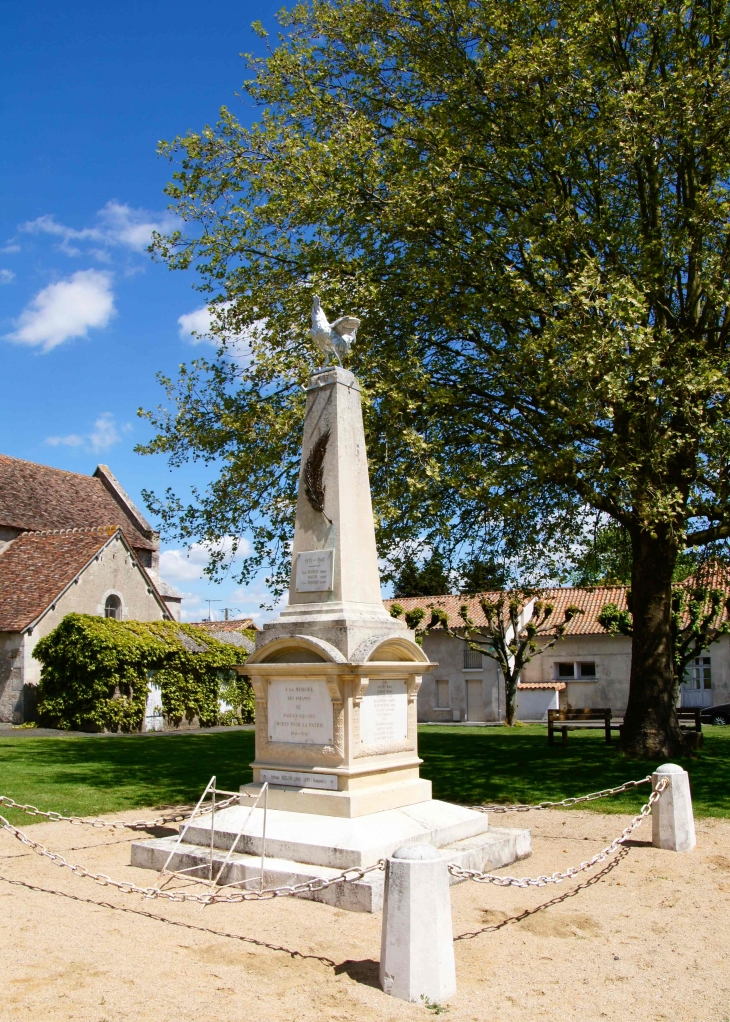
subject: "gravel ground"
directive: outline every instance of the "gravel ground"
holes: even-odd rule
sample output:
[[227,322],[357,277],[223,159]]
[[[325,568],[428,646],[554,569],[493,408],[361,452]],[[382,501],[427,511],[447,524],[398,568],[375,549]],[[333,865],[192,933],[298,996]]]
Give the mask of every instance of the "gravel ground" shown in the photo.
[[[392,1022],[430,1018],[437,1007],[402,1002],[383,994],[377,984],[381,918],[294,899],[203,908],[148,900],[100,887],[42,859],[2,831],[0,841],[0,1017],[4,1020],[74,1020],[81,1022],[341,1022]],[[524,1022],[528,1020],[668,1020],[672,1022],[730,1022],[730,820],[698,820],[698,847],[690,854],[677,854],[651,848],[649,821],[613,863],[555,888],[522,890],[465,883],[451,887],[458,993],[446,1009],[449,1022]],[[550,811],[516,816],[519,825],[533,828],[534,854],[508,871],[528,876],[561,869],[590,857],[620,832],[630,818],[582,811]],[[45,823],[28,827],[33,837],[86,867],[147,886],[153,874],[128,866],[132,833]],[[136,810],[121,817],[131,819],[147,815]]]

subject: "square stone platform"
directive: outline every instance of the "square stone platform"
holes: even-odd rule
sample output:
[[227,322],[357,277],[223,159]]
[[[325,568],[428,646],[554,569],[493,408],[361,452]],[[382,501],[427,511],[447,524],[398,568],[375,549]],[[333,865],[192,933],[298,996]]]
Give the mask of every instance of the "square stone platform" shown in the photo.
[[[406,843],[425,843],[435,846],[446,860],[467,868],[485,871],[506,865],[531,853],[530,830],[489,827],[488,815],[434,799],[414,805],[353,818],[345,818],[271,809],[267,810],[264,884],[266,888],[333,876],[348,868],[373,865]],[[264,810],[242,805],[227,808],[215,814],[214,845],[214,873],[221,867],[243,824],[245,829],[219,883],[228,884],[247,882],[251,890],[260,886],[263,818]],[[300,896],[354,911],[376,912],[382,909],[384,873],[375,870],[356,882],[337,885]],[[183,839],[169,867],[177,870],[201,867],[188,875],[207,877],[210,860],[211,827],[209,814],[183,827]],[[178,839],[169,837],[133,843],[131,865],[160,871]]]

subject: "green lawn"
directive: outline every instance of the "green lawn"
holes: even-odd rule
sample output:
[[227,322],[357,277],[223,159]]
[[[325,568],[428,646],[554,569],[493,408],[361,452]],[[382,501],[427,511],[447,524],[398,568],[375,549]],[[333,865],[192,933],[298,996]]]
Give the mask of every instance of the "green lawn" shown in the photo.
[[[252,778],[249,764],[254,756],[254,736],[252,730],[148,736],[116,736],[93,738],[0,738],[0,793],[45,809],[84,815],[196,801],[212,774],[216,774],[219,786],[233,790]],[[534,802],[582,794],[646,775],[654,765],[627,759],[619,754],[615,745],[606,747],[600,732],[572,732],[567,747],[548,747],[545,728],[537,726],[511,729],[425,726],[420,728],[419,746],[424,762],[421,774],[433,781],[435,798],[465,803],[492,802]],[[696,815],[730,817],[730,727],[706,727],[705,746],[698,758],[681,761],[690,773]],[[592,809],[629,812],[645,801],[648,787],[591,804]],[[20,813],[2,810],[13,822],[30,821]]]

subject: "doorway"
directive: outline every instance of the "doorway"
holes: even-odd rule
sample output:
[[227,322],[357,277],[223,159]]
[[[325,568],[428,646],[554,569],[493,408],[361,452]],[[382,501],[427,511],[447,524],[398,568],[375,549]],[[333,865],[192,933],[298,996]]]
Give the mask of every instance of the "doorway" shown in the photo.
[[482,722],[486,719],[485,714],[483,684],[483,679],[466,679],[467,712],[466,717],[467,721]]

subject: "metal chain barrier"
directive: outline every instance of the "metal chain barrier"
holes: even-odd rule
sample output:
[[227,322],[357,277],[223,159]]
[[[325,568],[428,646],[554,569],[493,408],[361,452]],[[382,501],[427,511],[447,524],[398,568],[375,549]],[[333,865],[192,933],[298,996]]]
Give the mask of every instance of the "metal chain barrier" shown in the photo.
[[356,882],[372,871],[385,869],[384,858],[369,867],[351,868],[331,878],[319,878],[293,885],[284,885],[259,891],[238,891],[227,894],[207,894],[197,895],[182,891],[167,891],[152,887],[141,887],[130,882],[113,880],[105,874],[92,872],[81,866],[70,863],[60,854],[52,852],[9,823],[4,817],[0,814],[0,828],[6,830],[23,844],[60,867],[68,868],[76,876],[89,878],[102,886],[111,886],[123,893],[136,893],[148,898],[161,898],[175,902],[193,902],[205,905],[220,903],[235,903],[254,900],[269,900],[280,897],[320,891],[336,884]]
[[[368,867],[347,869],[331,878],[317,878],[297,884],[259,890],[239,890],[226,894],[193,894],[182,891],[168,891],[153,887],[142,887],[127,881],[116,881],[101,873],[94,873],[82,866],[70,863],[61,855],[53,852],[11,824],[0,814],[0,829],[6,830],[24,845],[57,865],[68,869],[76,876],[88,878],[103,886],[111,886],[123,893],[139,894],[147,898],[161,898],[175,902],[192,902],[204,905],[270,899],[320,891],[336,884],[356,882],[371,872],[385,869],[385,858]],[[532,878],[514,878],[465,869],[454,863],[446,864],[449,872],[455,878],[500,886],[539,887],[561,883],[598,864],[613,854],[643,822],[669,783],[668,779],[662,778],[640,811],[613,842],[592,858],[564,871]],[[58,813],[42,811],[31,805],[22,805],[7,797],[0,795],[0,803],[51,820],[101,827],[146,828],[168,822],[179,822],[190,817],[179,814],[150,821],[121,821],[85,820],[79,817],[68,817]],[[524,811],[570,805],[618,793],[651,781],[651,776],[640,780],[628,782],[618,787],[559,802],[544,802],[534,806],[492,807],[472,807],[484,811]],[[226,800],[226,805],[238,798],[237,794]]]
[[643,805],[640,812],[614,841],[591,859],[583,862],[579,866],[571,867],[565,871],[532,878],[518,878],[502,876],[464,869],[453,863],[448,864],[449,873],[458,878],[483,883],[492,883],[498,886],[513,886],[524,888],[535,886],[539,887],[561,883],[565,880],[569,879],[603,861],[615,852],[629,837],[651,812],[653,806],[658,800],[670,781],[666,778],[662,778],[652,793],[647,803]]
[[551,808],[573,806],[577,804],[615,795],[651,782],[653,778],[649,775],[639,780],[628,781],[616,787],[605,789],[582,796],[566,798],[560,801],[546,801],[533,805],[518,804],[505,806],[496,804],[484,805],[474,805],[468,806],[471,810],[487,813],[525,812],[535,810],[542,810]]
[[[86,819],[78,816],[68,816],[52,811],[43,811],[30,804],[20,804],[9,797],[0,795],[0,805],[21,811],[28,815],[42,817],[54,822],[68,822],[74,825],[84,825],[99,829],[105,828],[143,830],[161,826],[170,823],[184,822],[190,818],[190,813],[179,813],[150,820],[123,821],[119,820]],[[226,807],[242,797],[253,798],[254,796],[246,792],[242,792],[233,795],[224,801],[217,803],[217,811]],[[201,815],[205,815],[205,809]]]

